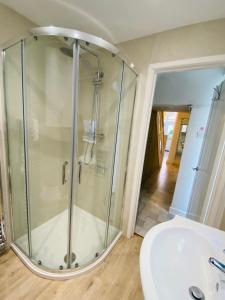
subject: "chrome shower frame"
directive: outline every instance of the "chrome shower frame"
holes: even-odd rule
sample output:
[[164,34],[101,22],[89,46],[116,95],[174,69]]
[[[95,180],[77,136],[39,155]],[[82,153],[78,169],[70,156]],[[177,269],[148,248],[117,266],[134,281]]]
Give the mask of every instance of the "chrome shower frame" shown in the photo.
[[[6,110],[5,105],[5,97],[4,93],[5,89],[4,75],[5,69],[5,55],[4,50],[18,43],[21,43],[21,49],[24,50],[24,41],[27,37],[19,39],[9,42],[2,47],[0,55],[0,82],[1,86],[0,91],[0,109],[1,117],[0,130],[1,134],[0,143],[0,150],[2,154],[0,158],[2,183],[4,217],[6,230],[6,246],[12,248],[22,261],[31,271],[44,278],[62,280],[69,279],[82,274],[92,269],[101,263],[109,253],[122,235],[122,231],[119,232],[110,245],[106,244],[103,252],[98,257],[88,264],[80,268],[63,270],[64,271],[50,270],[44,267],[40,267],[30,259],[32,251],[30,242],[29,257],[25,254],[13,243],[13,239],[11,201],[11,192],[7,134]],[[67,252],[69,258],[71,255],[71,237],[72,233],[71,226],[73,209],[72,208],[74,193],[72,185],[73,179],[77,172],[76,168],[74,168],[74,152],[76,156],[75,144],[76,136],[78,95],[77,94],[79,60],[75,59],[79,56],[79,40],[89,43],[106,50],[123,60],[123,66],[122,75],[124,68],[124,63],[137,75],[133,67],[124,60],[119,54],[119,49],[103,39],[80,31],[64,28],[51,26],[31,29],[30,36],[38,37],[39,36],[60,36],[74,39],[73,50],[73,77],[75,84],[71,87],[73,88],[72,95],[72,121],[73,125],[72,132],[72,142],[70,190],[69,203],[68,209],[69,213],[68,237]],[[24,75],[22,74],[23,103],[24,125],[24,136],[27,136],[26,127],[26,98],[24,92]],[[107,239],[107,229],[109,226],[109,220],[112,192],[113,169],[112,171],[111,180],[110,196],[108,200],[108,214],[106,224],[106,241]],[[29,195],[29,191],[26,192],[27,219],[30,220]],[[121,101],[121,92],[120,94],[117,120],[119,123],[119,116]],[[28,141],[25,137],[24,147],[27,152]],[[28,227],[28,238],[31,239],[31,229]],[[24,51],[21,51],[22,59],[22,64],[24,64]],[[26,184],[28,185],[29,176],[26,171]],[[70,266],[70,258],[68,260],[68,269]],[[115,160],[115,150],[114,152],[113,165]],[[117,148],[116,139],[114,147]],[[27,164],[24,169],[29,169]],[[122,81],[120,87],[122,90]],[[118,123],[117,130],[118,132]]]

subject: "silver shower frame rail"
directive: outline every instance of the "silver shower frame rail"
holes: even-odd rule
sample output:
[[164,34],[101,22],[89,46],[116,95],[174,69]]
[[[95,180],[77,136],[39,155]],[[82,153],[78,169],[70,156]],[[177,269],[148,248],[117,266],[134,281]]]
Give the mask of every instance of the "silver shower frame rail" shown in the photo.
[[[8,151],[7,128],[6,118],[5,99],[4,93],[5,89],[4,74],[5,70],[4,65],[5,63],[4,50],[18,43],[21,43],[23,52],[21,51],[23,65],[24,63],[24,41],[28,36],[10,42],[4,45],[1,50],[0,65],[1,70],[0,75],[0,82],[1,86],[0,95],[1,99],[0,106],[1,119],[0,128],[2,137],[0,140],[0,151],[3,153],[0,159],[2,167],[2,179],[3,201],[4,217],[7,230],[6,231],[7,240],[6,241],[7,246],[11,248],[31,271],[44,278],[61,280],[73,278],[86,272],[91,270],[102,262],[115,245],[122,235],[121,230],[111,243],[109,246],[105,245],[104,251],[94,260],[88,264],[80,268],[63,270],[51,270],[42,266],[41,268],[31,260],[31,230],[28,226],[28,237],[30,241],[29,257],[25,254],[13,242],[12,226],[11,193],[9,163]],[[77,89],[77,83],[79,63],[76,58],[79,54],[78,40],[93,44],[110,52],[114,55],[118,56],[129,68],[137,75],[133,67],[119,55],[119,49],[103,39],[83,32],[71,29],[50,26],[46,27],[34,28],[30,30],[30,36],[38,37],[39,36],[60,36],[74,39],[73,54],[74,54],[73,65],[73,79],[77,81],[74,82],[72,96],[72,121],[73,125],[72,136],[72,156],[76,153],[75,139],[77,116],[77,104],[78,100]],[[68,242],[67,247],[68,257],[70,257],[71,251],[71,242],[72,234],[71,229],[72,215],[73,191],[71,186],[70,188],[69,211]],[[71,158],[71,173],[70,184],[72,186],[76,172],[74,157]],[[26,192],[27,220],[30,220],[29,188]],[[23,101],[23,107],[25,108],[26,103],[24,87],[25,85],[25,78],[23,73],[22,77]],[[109,217],[111,202],[111,192],[108,207],[108,217],[106,226],[106,230],[109,226]],[[23,110],[24,118],[24,130],[26,130],[26,122],[27,114],[26,109]],[[29,184],[29,175],[26,171],[26,184]],[[25,140],[24,146],[26,149],[28,141]],[[121,94],[120,92],[119,108],[121,104]],[[70,267],[70,258],[67,266]],[[106,244],[108,238],[106,232]],[[118,147],[115,144],[115,149]]]

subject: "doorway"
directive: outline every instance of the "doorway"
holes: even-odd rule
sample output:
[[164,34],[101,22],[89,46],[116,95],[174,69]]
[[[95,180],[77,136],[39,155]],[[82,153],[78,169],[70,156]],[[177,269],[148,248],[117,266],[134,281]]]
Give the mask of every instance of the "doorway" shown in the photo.
[[[192,208],[195,201],[192,196],[196,180],[200,173],[198,173],[198,165],[203,155],[202,151],[207,132],[212,114],[215,88],[224,80],[224,68],[215,68],[213,69],[203,69],[179,72],[164,73],[157,76],[156,84],[154,94],[153,107],[150,123],[144,163],[135,232],[143,236],[151,228],[157,224],[170,219],[175,215],[179,215],[192,218]],[[172,138],[165,132],[162,134],[158,128],[156,136],[151,133],[153,125],[156,119],[157,128],[161,127],[158,119],[163,119],[162,128],[165,129],[166,112],[176,112],[179,120],[179,125],[174,125]],[[154,148],[158,148],[158,166],[153,164],[149,168],[149,161],[153,161],[157,152]],[[195,219],[200,222],[200,211]],[[168,153],[168,146],[171,143],[170,149]],[[204,205],[201,203],[201,211]],[[176,110],[176,106],[181,108]],[[186,107],[183,111],[181,107]],[[146,177],[146,173],[151,175]]]
[[142,179],[141,190],[135,232],[143,237],[150,228],[159,223],[171,219],[172,215],[169,211],[172,203],[178,173],[186,136],[190,115],[189,108],[188,106],[180,108],[179,106],[171,108],[166,108],[174,111],[164,111],[165,107],[157,107],[153,108],[149,129]]

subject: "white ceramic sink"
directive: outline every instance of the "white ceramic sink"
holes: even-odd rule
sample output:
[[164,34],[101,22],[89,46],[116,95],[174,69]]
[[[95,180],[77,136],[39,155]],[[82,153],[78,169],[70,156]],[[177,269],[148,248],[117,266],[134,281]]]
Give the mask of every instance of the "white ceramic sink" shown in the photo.
[[201,289],[205,296],[205,300],[225,300],[225,273],[210,265],[208,261],[209,257],[214,257],[225,264],[225,254],[223,251],[225,248],[225,232],[220,231],[205,225],[177,216],[173,220],[163,223],[152,228],[145,237],[141,248],[140,261],[141,279],[145,300],[189,300],[194,299],[189,292],[189,287],[195,286]]

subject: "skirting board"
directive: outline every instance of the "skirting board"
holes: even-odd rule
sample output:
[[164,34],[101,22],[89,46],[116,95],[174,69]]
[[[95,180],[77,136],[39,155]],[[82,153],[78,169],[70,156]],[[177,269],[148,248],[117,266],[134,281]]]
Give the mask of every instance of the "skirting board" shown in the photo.
[[177,215],[191,219],[195,221],[199,221],[199,216],[198,216],[195,214],[190,213],[177,209],[173,207],[170,207],[169,212],[170,213],[173,215]]
[[170,214],[174,215],[178,215],[183,217],[187,217],[187,212],[177,209],[173,207],[170,207],[169,212]]

